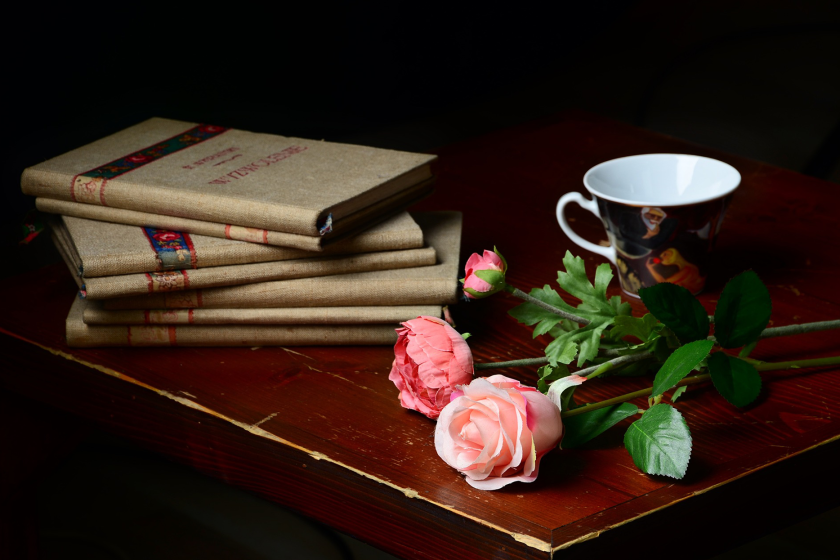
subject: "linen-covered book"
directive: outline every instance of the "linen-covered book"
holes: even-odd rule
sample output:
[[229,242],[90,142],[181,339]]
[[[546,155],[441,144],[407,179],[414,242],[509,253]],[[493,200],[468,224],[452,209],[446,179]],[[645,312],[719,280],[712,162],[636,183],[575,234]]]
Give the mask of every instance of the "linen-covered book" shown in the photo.
[[36,207],[43,212],[107,222],[198,234],[230,240],[237,240],[252,243],[291,248],[313,252],[318,251],[327,252],[332,245],[339,244],[355,235],[362,235],[365,229],[385,220],[431,193],[431,180],[409,188],[396,196],[370,206],[343,219],[344,230],[336,234],[316,237],[220,223],[209,222],[175,216],[170,216],[40,197],[36,198]]
[[312,325],[388,324],[396,328],[399,323],[423,316],[441,317],[443,308],[439,305],[396,306],[373,306],[302,308],[183,309],[157,310],[104,310],[99,302],[89,301],[84,309],[83,320],[87,325],[186,325],[190,324],[201,325],[245,324]]
[[394,325],[379,324],[375,325],[270,325],[266,324],[250,325],[144,325],[137,326],[109,325],[87,325],[83,319],[87,301],[76,298],[66,319],[66,336],[69,347],[143,346],[239,346],[252,347],[256,346],[351,345],[393,345],[397,338]]
[[408,213],[403,212],[353,237],[342,240],[317,253],[282,247],[276,247],[147,227],[130,226],[64,216],[50,220],[51,226],[67,248],[72,261],[77,264],[76,272],[83,278],[89,278],[137,273],[195,269],[232,265],[339,255],[421,248],[423,244],[423,232]]
[[412,214],[415,220],[423,230],[426,243],[437,251],[438,265],[397,270],[387,270],[314,278],[275,281],[229,287],[156,294],[126,298],[110,299],[102,302],[106,309],[239,308],[255,308],[355,306],[435,305],[457,302],[461,227],[461,214],[457,212],[430,212]]
[[[80,296],[89,299],[101,299],[222,286],[228,286],[291,278],[306,278],[375,270],[385,270],[433,265],[436,261],[435,249],[428,247],[393,251],[386,251],[329,257],[323,256],[291,260],[201,268],[193,270],[174,270],[89,278],[77,278],[80,290]],[[56,233],[53,240],[72,272],[79,269],[79,264],[63,236]]]
[[256,133],[159,118],[153,118],[85,146],[25,169],[21,181],[23,192],[35,196],[188,218],[198,220],[315,237],[339,234],[343,230],[368,223],[376,214],[367,214],[345,228],[345,220],[432,178],[430,164],[436,156]]

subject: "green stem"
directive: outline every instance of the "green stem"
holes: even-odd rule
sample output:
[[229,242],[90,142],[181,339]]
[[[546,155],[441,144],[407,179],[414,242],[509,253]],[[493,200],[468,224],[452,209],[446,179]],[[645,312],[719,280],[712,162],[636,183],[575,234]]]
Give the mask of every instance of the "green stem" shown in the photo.
[[790,369],[808,368],[815,367],[840,364],[840,356],[830,356],[832,357],[823,358],[800,360],[781,362],[762,362],[754,360],[749,360],[755,367],[759,371],[772,371]]
[[[840,364],[840,356],[832,356],[832,357],[782,362],[761,362],[748,358],[744,360],[753,364],[758,371],[769,371],[789,369],[808,368]],[[594,403],[560,413],[563,418],[574,416],[625,402],[652,394],[652,387],[644,389]],[[673,387],[677,387],[704,382],[710,380],[710,374],[706,373],[684,378]]]
[[[637,398],[649,396],[652,393],[653,387],[647,388],[595,403],[590,404],[567,411],[561,412],[561,417],[566,418],[574,416],[629,401]],[[705,382],[710,379],[710,374],[702,374],[689,377],[683,379],[674,386],[677,387]]]
[[547,364],[549,360],[547,357],[539,357],[537,358],[532,358],[499,362],[476,363],[474,366],[475,370],[512,367],[521,367]]
[[517,288],[514,287],[509,284],[506,284],[504,290],[517,297],[535,305],[545,310],[560,316],[566,319],[585,325],[590,324],[589,320],[578,316],[553,306],[533,297]]
[[768,338],[780,336],[785,336],[840,328],[840,320],[825,321],[790,325],[787,326],[767,328],[761,333],[760,338]]
[[590,379],[616,368],[631,363],[651,358],[653,354],[649,352],[643,352],[635,354],[625,355],[598,365],[583,369],[575,372],[576,375]]

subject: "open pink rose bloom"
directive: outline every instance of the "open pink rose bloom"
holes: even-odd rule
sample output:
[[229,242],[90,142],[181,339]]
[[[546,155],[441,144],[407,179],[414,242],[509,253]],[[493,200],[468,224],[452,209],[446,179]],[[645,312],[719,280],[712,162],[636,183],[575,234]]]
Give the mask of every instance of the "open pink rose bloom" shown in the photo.
[[443,320],[434,317],[422,316],[416,319],[402,323],[403,328],[397,330],[398,340],[395,346],[395,357],[389,377],[400,391],[400,400],[403,407],[417,411],[433,419],[437,418],[442,410],[450,401],[450,396],[455,386],[471,382],[473,372],[473,364],[471,352],[466,342],[460,334]]
[[[493,251],[485,250],[483,254],[473,253],[469,258],[465,266],[465,275],[463,287],[471,289],[482,294],[493,290],[493,286],[484,280],[478,277],[474,272],[482,270],[493,270],[505,272],[505,265],[503,260]],[[475,298],[475,296],[466,291],[466,295],[471,298]]]
[[[543,455],[558,445],[563,435],[563,427],[559,407],[535,388],[522,385],[517,381],[498,374],[487,378],[477,378],[453,394],[451,403],[443,409],[438,420],[435,435],[436,452],[446,463],[463,473],[471,486],[484,490],[494,490],[516,481],[531,482],[537,478],[539,464]],[[583,379],[573,375],[568,384],[579,384]]]

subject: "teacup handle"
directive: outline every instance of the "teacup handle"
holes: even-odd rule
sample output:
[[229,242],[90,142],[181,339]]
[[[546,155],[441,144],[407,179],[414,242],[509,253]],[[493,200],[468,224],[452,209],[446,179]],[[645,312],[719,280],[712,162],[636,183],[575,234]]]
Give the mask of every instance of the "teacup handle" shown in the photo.
[[564,232],[574,243],[587,250],[605,257],[615,264],[616,260],[616,254],[615,249],[611,246],[605,247],[589,242],[578,235],[573,231],[566,218],[564,212],[565,205],[573,201],[583,208],[591,212],[600,219],[601,218],[596,200],[589,200],[576,191],[572,191],[562,196],[558,202],[556,209],[556,213],[559,224]]

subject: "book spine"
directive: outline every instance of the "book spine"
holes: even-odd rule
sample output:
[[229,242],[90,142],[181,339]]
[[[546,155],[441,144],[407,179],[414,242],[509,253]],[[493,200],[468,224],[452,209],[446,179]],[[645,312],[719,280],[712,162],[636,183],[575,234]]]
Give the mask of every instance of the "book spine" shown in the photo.
[[429,279],[352,281],[342,280],[319,282],[282,281],[204,290],[189,290],[180,292],[104,300],[105,309],[169,309],[202,308],[239,308],[353,306],[432,305],[451,304],[457,301],[457,280]]
[[[134,183],[126,179],[97,179],[80,185],[79,177],[50,171],[28,168],[22,173],[21,184],[24,194],[65,201],[109,207],[218,223],[227,223],[251,229],[275,230],[277,225],[282,224],[287,233],[320,238],[318,223],[319,215],[316,211],[204,193],[198,194],[170,189],[147,184]],[[136,195],[143,192],[142,198]]]
[[304,325],[334,324],[338,325],[365,324],[388,324],[395,328],[398,323],[422,316],[442,317],[442,307],[438,305],[419,306],[344,307],[302,308],[222,309],[118,310],[111,311],[102,309],[98,306],[88,305],[84,311],[84,322],[89,325],[183,325],[187,324],[206,325],[240,324],[267,325],[275,324]]
[[390,345],[395,343],[397,336],[392,325],[340,325],[332,326],[320,325],[298,326],[250,326],[242,325],[220,326],[178,326],[156,325],[130,326],[92,326],[84,324],[73,324],[67,323],[67,342],[69,347],[170,346],[231,346],[235,347],[325,345]]
[[221,286],[230,286],[287,279],[306,278],[379,270],[387,270],[434,265],[437,252],[432,248],[397,251],[385,251],[338,258],[318,258],[248,264],[189,270],[175,270],[94,278],[88,278],[85,282],[86,297],[91,300],[199,289]]

